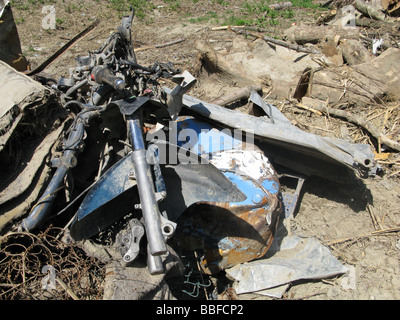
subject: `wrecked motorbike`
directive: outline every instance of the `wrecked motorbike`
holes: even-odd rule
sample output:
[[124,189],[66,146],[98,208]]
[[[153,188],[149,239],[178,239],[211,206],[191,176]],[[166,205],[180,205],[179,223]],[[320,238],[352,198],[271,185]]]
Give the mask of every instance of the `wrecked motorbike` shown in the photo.
[[[70,78],[60,78],[54,89],[61,91],[65,109],[74,117],[62,145],[62,155],[50,161],[55,173],[43,194],[28,216],[21,223],[21,230],[32,231],[38,229],[54,215],[54,206],[62,189],[71,193],[74,185],[79,184],[84,190],[72,201],[66,199],[65,208],[57,216],[72,206],[85,195],[68,226],[73,240],[78,241],[94,237],[124,217],[127,221],[126,226],[119,233],[116,241],[124,264],[131,264],[144,250],[147,254],[147,266],[151,275],[164,273],[163,258],[168,251],[167,241],[173,236],[180,249],[201,251],[200,265],[204,273],[213,274],[237,264],[262,257],[271,245],[282,208],[278,176],[268,159],[251,141],[243,142],[243,132],[231,131],[187,115],[181,115],[184,95],[197,81],[186,71],[181,74],[170,64],[156,63],[150,67],[140,66],[136,58],[131,37],[131,30],[134,12],[128,17],[124,17],[118,31],[112,34],[100,49],[77,59],[77,67],[70,70]],[[159,78],[170,78],[177,84],[173,90],[165,90],[159,83]],[[77,172],[78,164],[86,169]],[[140,241],[145,234],[147,241]]]

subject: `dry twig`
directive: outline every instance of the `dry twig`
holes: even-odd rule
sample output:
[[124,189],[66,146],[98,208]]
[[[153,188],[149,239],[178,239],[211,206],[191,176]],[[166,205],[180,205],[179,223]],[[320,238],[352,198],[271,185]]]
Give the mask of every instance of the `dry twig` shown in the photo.
[[161,48],[169,46],[180,43],[186,40],[184,39],[180,39],[172,41],[165,43],[152,45],[150,46],[135,48],[134,50],[135,52],[142,51],[150,49]]
[[62,288],[66,291],[73,300],[80,300],[79,298],[61,279],[57,277],[56,279],[57,283],[59,283]]
[[352,237],[341,239],[330,241],[326,243],[325,244],[325,245],[330,246],[350,241],[357,241],[363,238],[368,238],[374,236],[383,235],[391,233],[400,232],[400,227],[393,227],[395,228],[390,228],[372,231],[372,232],[362,234]]
[[301,45],[296,44],[292,44],[281,40],[275,39],[271,37],[263,35],[257,33],[239,29],[238,28],[230,27],[229,29],[235,32],[235,33],[242,34],[249,36],[251,36],[265,40],[267,42],[272,43],[276,45],[282,46],[295,51],[307,53],[312,54],[320,54],[320,51],[316,49],[312,48],[305,47]]
[[381,224],[380,223],[379,218],[375,215],[371,206],[372,205],[368,205],[367,208],[373,222],[373,223],[375,230],[381,230],[383,229]]
[[375,126],[368,122],[360,116],[352,114],[346,111],[333,108],[325,106],[314,106],[313,108],[324,113],[338,117],[343,118],[363,128],[369,132],[375,139],[381,143],[386,145],[396,151],[400,151],[400,143],[391,139],[378,130]]
[[324,115],[323,114],[323,113],[313,108],[301,103],[299,103],[295,104],[296,107],[307,110],[308,111],[312,112],[320,116]]

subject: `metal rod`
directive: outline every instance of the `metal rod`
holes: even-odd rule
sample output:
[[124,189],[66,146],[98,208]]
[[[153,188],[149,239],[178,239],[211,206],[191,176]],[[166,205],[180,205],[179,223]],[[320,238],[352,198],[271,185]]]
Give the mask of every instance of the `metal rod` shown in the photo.
[[145,148],[142,130],[141,126],[140,119],[134,115],[133,115],[129,117],[127,121],[128,125],[128,129],[130,133],[130,140],[133,150],[144,150]]
[[137,115],[132,115],[127,117],[127,124],[129,131],[129,138],[134,150],[133,150],[131,158],[134,166],[143,217],[144,219],[146,231],[146,235],[149,247],[149,253],[154,256],[165,254],[167,251],[165,240],[161,227],[161,219],[157,201],[156,202],[154,185],[150,167],[146,160],[146,153],[140,120]]
[[155,256],[151,254],[149,250],[150,250],[148,245],[147,250],[147,264],[149,272],[152,275],[160,274],[164,273],[164,267],[163,263],[162,258],[161,256]]
[[69,168],[63,165],[58,168],[49,184],[44,193],[40,199],[37,204],[27,218],[23,220],[21,226],[25,231],[29,231],[33,230],[41,224],[46,217],[50,208],[51,207],[62,184]]
[[74,167],[77,161],[75,156],[79,149],[79,146],[84,133],[84,122],[80,120],[71,131],[65,144],[66,146],[62,157],[57,159],[56,164],[57,169],[44,193],[27,218],[22,221],[21,226],[22,230],[31,231],[37,228],[44,222],[48,215],[58,192],[63,186],[64,180],[70,168]]

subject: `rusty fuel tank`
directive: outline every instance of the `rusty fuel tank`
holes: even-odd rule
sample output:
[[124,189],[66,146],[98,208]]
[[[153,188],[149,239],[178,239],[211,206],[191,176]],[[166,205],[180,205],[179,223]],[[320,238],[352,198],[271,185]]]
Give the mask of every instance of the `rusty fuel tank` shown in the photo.
[[178,223],[177,236],[181,246],[190,251],[195,250],[200,253],[200,266],[205,274],[214,274],[232,266],[259,258],[265,255],[272,243],[282,209],[282,205],[278,175],[266,156],[253,143],[240,143],[233,134],[229,138],[229,132],[220,130],[200,121],[184,118],[184,124],[180,123],[181,127],[186,129],[198,126],[203,130],[197,129],[199,140],[190,147],[202,156],[206,156],[209,162],[213,165],[238,189],[246,196],[236,202],[200,201],[193,204],[181,215]]

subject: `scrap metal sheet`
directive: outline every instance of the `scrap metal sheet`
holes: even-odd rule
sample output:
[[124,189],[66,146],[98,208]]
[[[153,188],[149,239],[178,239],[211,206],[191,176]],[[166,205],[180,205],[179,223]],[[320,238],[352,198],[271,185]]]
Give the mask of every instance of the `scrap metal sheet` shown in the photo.
[[[334,163],[338,166],[346,167],[363,176],[374,176],[378,168],[371,148],[365,144],[356,144],[343,140],[320,136],[306,132],[291,124],[277,108],[271,105],[264,106],[262,107],[270,109],[271,118],[265,117],[257,117],[237,111],[224,108],[220,106],[208,103],[188,95],[183,95],[183,102],[184,106],[191,111],[229,127],[253,134],[257,137],[261,137],[268,140],[271,145],[279,146],[309,157],[307,163],[314,159],[328,163],[332,168]],[[314,173],[324,174],[326,170],[326,166],[318,172],[314,168]],[[299,166],[298,160],[288,160],[294,166]],[[164,88],[165,92],[171,92],[169,88]],[[251,101],[255,101],[255,96],[253,93]]]
[[289,284],[297,280],[312,279],[323,279],[346,273],[348,269],[331,254],[330,250],[313,238],[301,238],[294,236],[284,238],[281,244],[278,244],[275,248],[271,247],[269,252],[264,258],[250,262],[238,265],[226,270],[227,274],[236,281],[233,286],[237,294],[257,292],[257,293],[277,297],[281,297],[286,290]]

